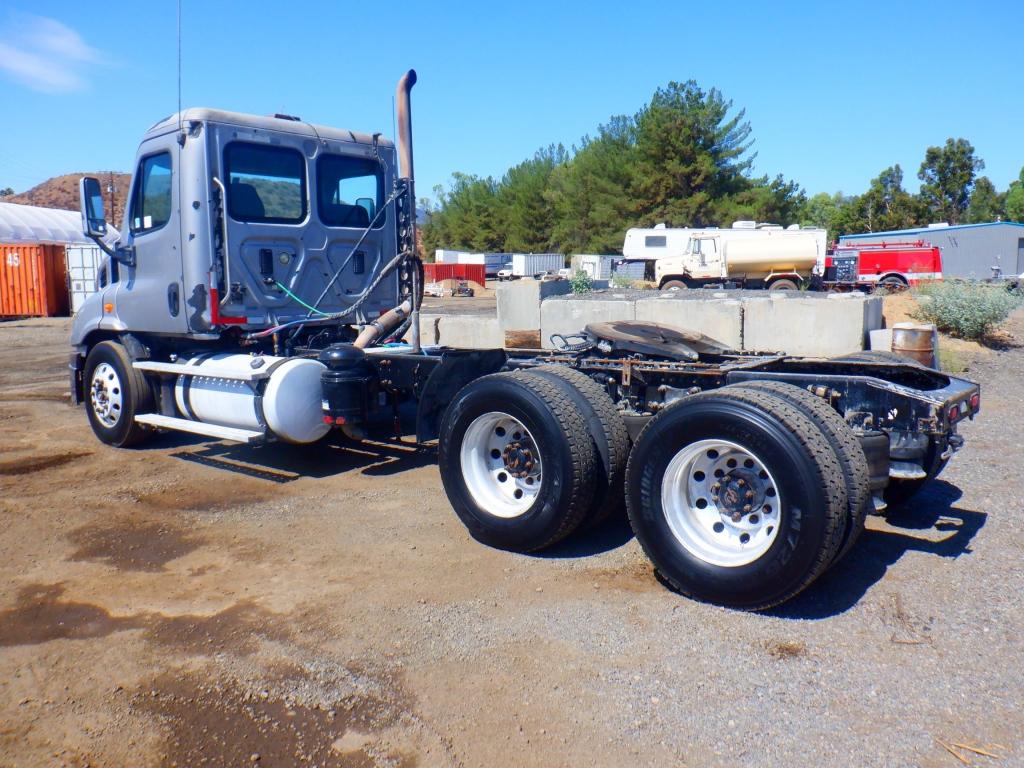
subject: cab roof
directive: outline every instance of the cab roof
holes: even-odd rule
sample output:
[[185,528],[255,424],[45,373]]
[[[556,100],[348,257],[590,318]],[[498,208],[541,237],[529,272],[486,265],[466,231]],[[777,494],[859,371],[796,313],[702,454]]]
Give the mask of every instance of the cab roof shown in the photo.
[[[147,131],[145,139],[176,130],[179,123],[203,122],[233,125],[241,127],[288,133],[315,138],[366,144],[372,143],[372,134],[312,124],[298,119],[282,117],[253,115],[217,109],[200,107],[186,109],[160,120]],[[392,140],[380,136],[379,146],[389,148],[394,146]]]

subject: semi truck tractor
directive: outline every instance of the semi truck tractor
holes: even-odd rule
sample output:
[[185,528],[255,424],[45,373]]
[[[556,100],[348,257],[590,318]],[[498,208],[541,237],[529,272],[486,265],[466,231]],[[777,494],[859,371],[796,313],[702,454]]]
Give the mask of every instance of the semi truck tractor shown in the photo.
[[409,70],[396,89],[398,146],[380,135],[314,125],[292,116],[259,117],[212,109],[188,109],[152,126],[138,148],[121,241],[108,247],[101,186],[93,177],[81,181],[83,229],[108,252],[105,283],[77,312],[71,332],[70,378],[73,403],[83,405],[96,437],[110,446],[127,449],[171,429],[238,443],[357,441],[383,423],[437,451],[441,483],[455,513],[479,542],[513,551],[536,552],[623,512],[663,580],[684,595],[742,609],[762,609],[791,599],[854,547],[867,514],[907,501],[962,445],[957,426],[979,410],[977,385],[887,354],[863,353],[830,361],[733,350],[700,334],[649,323],[590,324],[549,351],[423,347],[417,322],[423,281],[416,251],[410,92],[417,75]]

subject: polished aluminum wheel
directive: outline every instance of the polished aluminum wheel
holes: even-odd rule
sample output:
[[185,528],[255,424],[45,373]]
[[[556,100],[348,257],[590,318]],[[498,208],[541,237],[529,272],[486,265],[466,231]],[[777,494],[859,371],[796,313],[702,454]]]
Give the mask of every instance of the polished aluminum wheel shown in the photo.
[[740,445],[724,440],[701,440],[683,448],[669,462],[662,483],[662,507],[671,531],[682,546],[694,556],[710,564],[725,567],[738,567],[751,563],[768,551],[778,534],[781,502],[777,485],[760,458]]
[[103,361],[94,369],[90,385],[90,405],[99,422],[106,428],[113,428],[118,422],[121,415],[123,403],[121,382],[114,367]]
[[533,437],[523,424],[515,418],[503,412],[489,412],[476,418],[467,429],[461,448],[460,459],[466,487],[476,503],[487,513],[503,518],[515,518],[525,513],[532,505],[540,491],[542,476],[542,462],[540,452]]

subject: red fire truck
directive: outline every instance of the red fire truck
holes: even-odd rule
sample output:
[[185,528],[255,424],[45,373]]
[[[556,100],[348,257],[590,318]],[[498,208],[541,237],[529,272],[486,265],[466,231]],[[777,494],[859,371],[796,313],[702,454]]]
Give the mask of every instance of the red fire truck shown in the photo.
[[912,242],[881,242],[846,244],[838,245],[825,260],[823,281],[827,287],[840,288],[872,288],[878,285],[897,290],[925,282],[942,280],[941,249],[919,240]]

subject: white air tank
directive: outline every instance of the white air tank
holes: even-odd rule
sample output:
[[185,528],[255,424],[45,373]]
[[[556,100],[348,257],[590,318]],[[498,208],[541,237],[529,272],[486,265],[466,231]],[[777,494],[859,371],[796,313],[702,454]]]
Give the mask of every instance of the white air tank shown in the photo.
[[[288,358],[223,353],[194,358],[186,363],[199,369],[197,374],[178,377],[175,388],[176,405],[184,417],[201,422],[262,432],[264,423],[277,438],[292,443],[312,443],[325,435],[330,427],[323,422],[320,376],[325,367],[320,361],[304,358]],[[212,371],[236,373],[240,379],[203,376],[201,372],[204,367]],[[254,372],[270,374],[266,377],[248,381]]]

